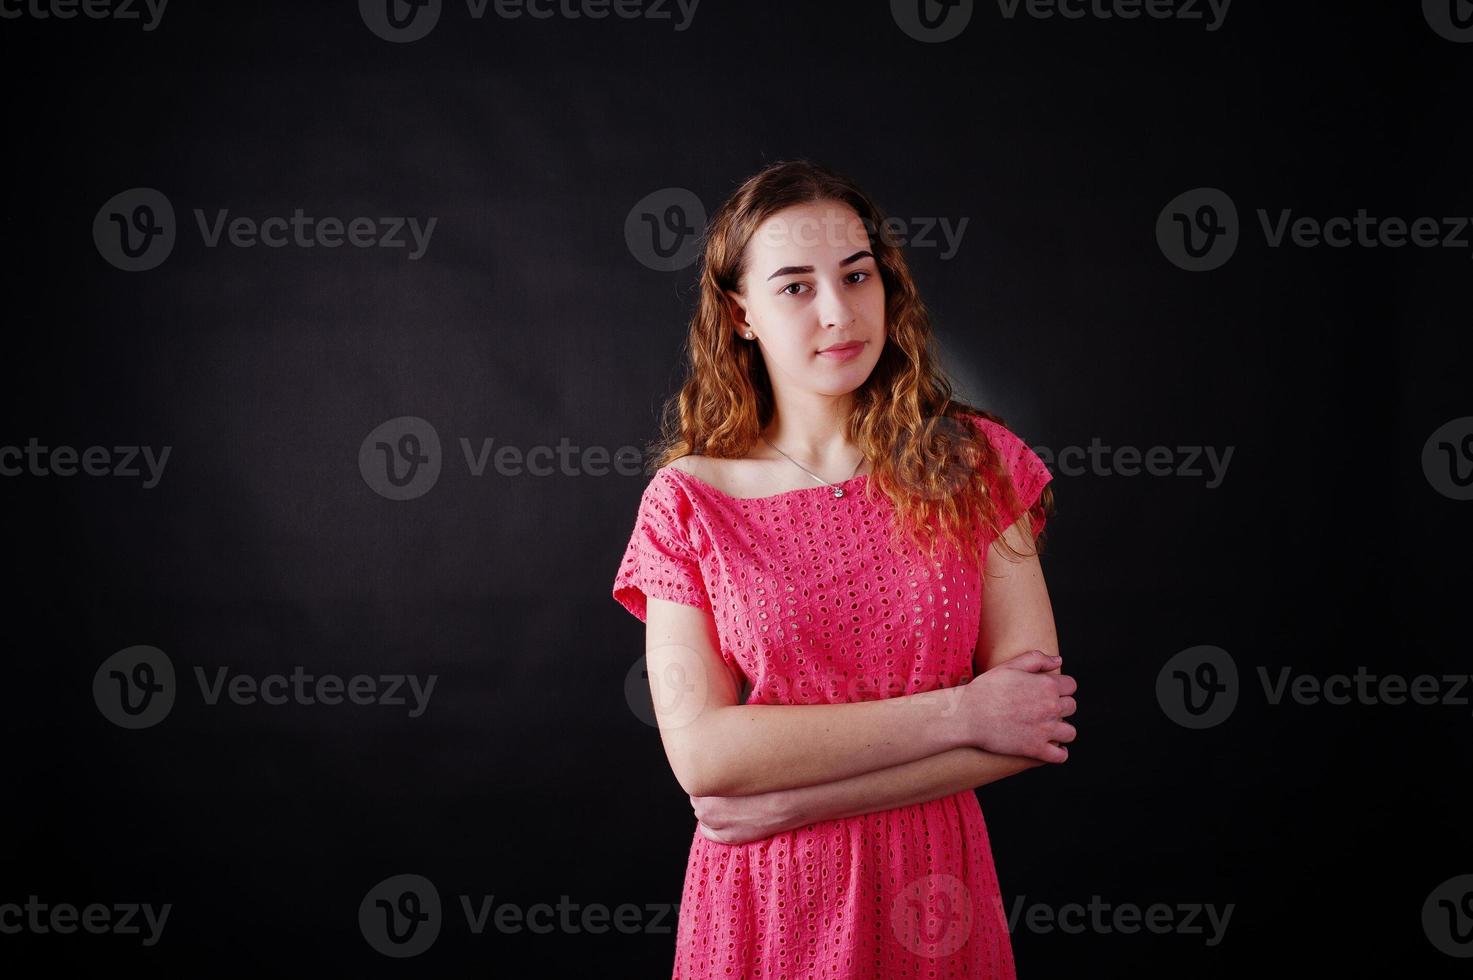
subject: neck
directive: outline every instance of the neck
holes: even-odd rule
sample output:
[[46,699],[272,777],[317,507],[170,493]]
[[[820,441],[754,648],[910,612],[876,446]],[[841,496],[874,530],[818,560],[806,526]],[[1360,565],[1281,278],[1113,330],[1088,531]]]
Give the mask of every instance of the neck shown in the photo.
[[835,396],[806,394],[785,400],[780,396],[772,421],[762,435],[781,452],[819,475],[841,472],[845,479],[858,462],[859,453],[846,434],[847,421],[853,401],[851,395]]

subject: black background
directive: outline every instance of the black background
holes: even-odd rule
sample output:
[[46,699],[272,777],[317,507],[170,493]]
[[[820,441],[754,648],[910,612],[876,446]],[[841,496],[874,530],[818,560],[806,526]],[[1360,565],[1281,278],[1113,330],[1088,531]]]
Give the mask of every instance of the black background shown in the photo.
[[[1234,904],[1222,944],[1198,936],[1013,930],[1020,974],[1237,976],[1271,966],[1449,976],[1463,964],[1429,943],[1420,910],[1436,885],[1473,869],[1467,832],[1470,706],[1267,704],[1254,672],[1465,674],[1468,505],[1436,491],[1422,471],[1423,443],[1443,423],[1468,414],[1468,248],[1268,247],[1255,209],[1304,215],[1469,216],[1467,108],[1473,48],[1437,36],[1416,3],[1233,4],[1218,31],[1200,21],[1007,18],[983,3],[958,39],[926,45],[900,31],[886,4],[702,3],[686,31],[665,20],[475,20],[453,3],[426,39],[394,45],[369,32],[354,3],[175,3],[152,32],[122,21],[0,19],[6,112],[5,373],[0,445],[172,446],[159,486],[123,478],[23,474],[0,479],[8,567],[5,803],[0,831],[0,901],[173,903],[159,944],[119,935],[0,935],[0,963],[136,964],[188,975],[669,976],[674,932],[469,934],[455,896],[586,905],[678,903],[694,818],[652,728],[625,701],[625,680],[643,652],[643,628],[608,595],[647,476],[470,476],[455,442],[635,447],[654,437],[658,404],[678,385],[696,266],[660,273],[631,255],[622,230],[633,203],[663,187],[689,188],[711,211],[739,181],[769,161],[806,156],[851,174],[892,216],[968,219],[958,253],[907,249],[959,395],[998,414],[1033,446],[1234,447],[1226,479],[1059,473],[1045,562],[1066,669],[1081,685],[1072,760],[980,788],[1005,903]],[[241,672],[437,673],[430,708],[205,705],[188,675],[195,665]],[[300,209],[314,216],[437,216],[423,259],[399,249],[205,248],[191,209],[263,218]],[[401,872],[427,876],[448,908],[434,947],[403,962],[375,953],[358,929],[357,906],[374,883]],[[101,661],[135,643],[166,650],[182,678],[176,706],[160,725],[129,732],[104,719],[90,693]],[[1238,204],[1243,240],[1221,269],[1187,273],[1164,258],[1153,229],[1166,202],[1194,187],[1221,187]],[[180,241],[158,269],[125,273],[102,259],[90,229],[104,201],[134,186],[162,190],[179,215]],[[1175,652],[1207,643],[1232,653],[1244,695],[1227,723],[1195,732],[1169,720],[1155,698],[1156,675]],[[384,499],[357,472],[359,444],[380,422],[411,414],[434,424],[446,449],[435,489],[411,502]]]

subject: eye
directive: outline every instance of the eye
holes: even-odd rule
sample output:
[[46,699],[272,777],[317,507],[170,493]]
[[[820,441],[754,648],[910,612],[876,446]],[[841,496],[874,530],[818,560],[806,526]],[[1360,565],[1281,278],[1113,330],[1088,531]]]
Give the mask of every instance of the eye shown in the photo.
[[[851,285],[858,285],[863,282],[872,277],[873,273],[866,271],[856,271],[846,276],[846,280],[851,280]],[[800,293],[788,291],[796,287],[806,287],[807,283],[795,282],[784,286],[780,292],[783,294],[793,296],[800,295]],[[857,280],[853,280],[854,276],[863,277]]]

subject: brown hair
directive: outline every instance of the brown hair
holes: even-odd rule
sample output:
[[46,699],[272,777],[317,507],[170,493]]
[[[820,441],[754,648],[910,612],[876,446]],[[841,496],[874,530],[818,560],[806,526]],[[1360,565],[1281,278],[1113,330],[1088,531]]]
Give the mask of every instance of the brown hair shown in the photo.
[[[852,207],[865,225],[885,290],[886,341],[874,370],[854,393],[854,408],[847,422],[847,435],[872,464],[865,493],[883,492],[892,502],[898,520],[892,532],[906,532],[923,551],[931,555],[939,538],[953,543],[966,555],[976,550],[967,544],[981,527],[1001,541],[997,524],[1001,505],[1015,513],[1019,502],[998,453],[964,415],[975,415],[1003,424],[1001,417],[953,399],[953,388],[936,361],[930,319],[899,247],[884,234],[886,214],[849,178],[808,160],[773,162],[743,182],[712,216],[704,232],[697,307],[691,319],[686,344],[688,379],[662,409],[661,436],[652,446],[655,470],[693,452],[716,458],[745,458],[773,417],[774,405],[770,380],[756,344],[739,342],[725,290],[743,292],[745,249],[754,232],[771,216],[793,205],[832,201]],[[1054,512],[1052,486],[1048,486],[1022,522],[1032,538],[1030,516],[1046,517]],[[992,501],[988,481],[993,480],[1007,500]],[[1041,554],[1042,537],[1034,545]]]

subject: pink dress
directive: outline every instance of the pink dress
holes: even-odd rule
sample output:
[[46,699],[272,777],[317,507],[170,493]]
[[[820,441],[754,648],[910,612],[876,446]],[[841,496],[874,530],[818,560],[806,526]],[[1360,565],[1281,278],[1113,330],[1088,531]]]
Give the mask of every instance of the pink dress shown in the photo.
[[[873,503],[863,494],[867,473],[845,481],[842,499],[820,484],[762,498],[737,499],[671,466],[657,470],[642,497],[634,530],[614,584],[613,597],[644,622],[648,595],[714,611],[722,658],[752,686],[748,704],[843,703],[903,695],[968,683],[979,629],[983,539],[969,561],[952,552],[933,562],[911,546],[898,553],[885,538],[893,508],[881,493]],[[739,846],[714,842],[694,828],[679,911],[673,978],[736,980],[822,978],[1014,978],[1011,944],[986,825],[973,789],[928,802],[812,824]],[[979,416],[968,416],[999,449],[1024,509],[1032,507],[1051,475],[1037,455],[1009,429]]]

